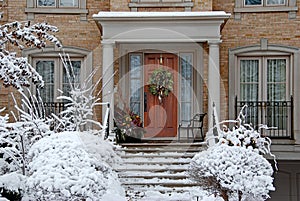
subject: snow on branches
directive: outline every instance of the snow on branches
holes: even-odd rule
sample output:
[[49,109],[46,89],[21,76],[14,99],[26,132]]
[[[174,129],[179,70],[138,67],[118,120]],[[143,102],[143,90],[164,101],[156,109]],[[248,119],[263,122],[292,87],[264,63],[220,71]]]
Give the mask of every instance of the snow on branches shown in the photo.
[[[46,120],[42,116],[42,110],[41,105],[36,104],[37,100],[36,96],[32,95],[28,89],[27,93],[31,96],[27,97],[24,93],[20,91],[20,93],[22,96],[21,104],[18,105],[15,100],[15,107],[18,113],[18,117],[13,113],[12,113],[15,118],[16,122],[8,123],[8,115],[2,116],[0,114],[0,154],[3,156],[0,159],[0,172],[3,173],[9,173],[9,172],[22,170],[22,174],[25,175],[28,162],[27,154],[32,144],[41,138],[52,133],[52,131],[50,131],[50,127]],[[15,97],[12,95],[13,99]]]
[[[188,173],[191,179],[199,182],[201,186],[223,197],[225,201],[227,201],[229,197],[233,200],[249,200],[262,201],[269,198],[268,192],[276,189],[273,186],[273,169],[271,165],[262,155],[268,154],[274,157],[270,151],[271,140],[266,137],[262,137],[260,133],[254,129],[251,125],[245,123],[244,107],[236,120],[230,120],[216,123],[214,127],[210,129],[211,136],[214,131],[218,132],[213,136],[217,141],[215,145],[209,147],[207,150],[196,155],[191,162],[189,168]],[[221,124],[224,129],[219,129]],[[230,123],[232,128],[229,128]]]
[[20,90],[22,86],[28,87],[31,81],[35,84],[41,87],[44,85],[42,78],[36,71],[28,62],[26,58],[16,56],[18,55],[14,52],[10,52],[7,50],[8,44],[12,44],[22,50],[23,48],[28,47],[34,47],[41,48],[45,47],[47,41],[54,43],[56,46],[61,47],[61,43],[59,41],[54,35],[50,34],[50,32],[58,32],[58,29],[54,26],[49,25],[46,23],[39,23],[31,25],[30,26],[30,22],[19,22],[15,21],[17,22],[8,23],[0,26],[0,79],[3,80],[3,85],[7,87],[12,86]]
[[76,130],[77,131],[90,130],[92,127],[92,125],[96,126],[101,129],[105,128],[97,121],[93,120],[94,110],[95,106],[100,105],[104,105],[104,103],[100,103],[99,93],[95,95],[96,88],[101,80],[100,78],[95,84],[91,84],[97,69],[90,73],[86,79],[82,83],[76,82],[77,78],[74,72],[74,68],[70,59],[69,55],[60,55],[61,59],[67,75],[68,85],[70,90],[66,92],[61,91],[62,95],[56,99],[61,100],[66,103],[66,108],[58,115],[52,114],[56,121],[58,121],[57,125],[55,126],[55,130],[62,131],[72,131]]

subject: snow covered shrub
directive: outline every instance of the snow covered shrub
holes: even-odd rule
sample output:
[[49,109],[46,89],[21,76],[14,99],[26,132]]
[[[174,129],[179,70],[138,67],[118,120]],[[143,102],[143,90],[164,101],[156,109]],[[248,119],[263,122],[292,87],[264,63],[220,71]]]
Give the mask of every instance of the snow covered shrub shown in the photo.
[[25,187],[25,176],[15,172],[11,173],[10,173],[3,175],[0,176],[0,195],[10,200],[15,200],[13,201],[21,200],[22,194],[24,193]]
[[96,125],[102,129],[105,128],[98,122],[93,120],[94,111],[94,107],[98,105],[102,105],[102,103],[99,103],[100,99],[98,97],[99,93],[95,95],[95,91],[97,86],[101,79],[95,84],[91,84],[97,69],[96,69],[81,83],[79,82],[79,78],[75,71],[72,63],[68,55],[60,56],[63,63],[67,76],[69,87],[69,91],[60,92],[63,94],[59,97],[57,99],[61,100],[66,103],[65,108],[58,116],[53,115],[58,123],[55,129],[58,131],[82,131],[92,129],[92,125]]
[[[270,138],[266,137],[262,137],[260,133],[251,126],[253,125],[247,124],[244,122],[245,116],[243,113],[246,106],[244,106],[240,112],[238,117],[237,120],[231,120],[220,122],[219,124],[223,126],[223,129],[218,129],[218,144],[226,144],[230,146],[239,146],[254,150],[261,154],[271,154],[270,149],[271,142]],[[257,129],[259,130],[263,129],[267,129],[268,127],[264,125],[262,125]],[[234,124],[231,129],[225,124]]]
[[214,191],[222,195],[226,194],[228,195],[236,193],[242,194],[243,200],[253,198],[257,201],[267,199],[269,191],[274,190],[272,177],[273,171],[272,167],[268,161],[264,157],[253,151],[250,151],[244,147],[230,146],[223,144],[222,145],[211,147],[195,156],[192,161],[189,168],[189,174],[192,179],[200,182],[201,186],[205,187],[209,190]]
[[[30,157],[32,157],[32,161],[29,165],[30,169],[27,185],[28,189],[24,200],[45,200],[49,201],[82,200],[103,200],[103,197],[109,193],[112,201],[117,195],[122,201],[121,197],[124,196],[124,191],[121,187],[116,175],[112,170],[107,163],[102,160],[97,159],[93,154],[89,153],[77,132],[64,132],[45,137],[33,145],[29,153]],[[88,137],[87,132],[84,136]]]
[[19,115],[14,115],[16,121],[12,123],[7,123],[8,117],[7,115],[3,125],[0,124],[0,130],[5,130],[0,133],[0,153],[2,156],[0,160],[0,164],[1,170],[5,173],[22,170],[23,175],[25,175],[28,162],[27,154],[30,148],[34,142],[43,137],[52,133],[49,126],[46,121],[41,115],[42,114],[40,106],[35,105],[32,101],[37,102],[36,96],[31,95],[29,90],[28,92],[30,95],[29,99],[22,91],[18,91],[22,94],[22,98],[20,106],[15,102],[15,106]]
[[37,23],[30,26],[30,22],[16,22],[18,21],[0,25],[0,79],[3,80],[3,86],[12,86],[20,90],[22,89],[22,86],[29,86],[31,80],[40,87],[44,85],[42,78],[31,65],[27,60],[27,58],[21,57],[17,57],[17,54],[14,52],[10,52],[7,50],[10,46],[7,44],[11,44],[21,49],[25,47],[34,47],[41,48],[45,47],[47,41],[54,43],[56,46],[60,47],[61,45],[59,41],[55,36],[50,34],[52,32],[58,32],[58,29],[54,26],[49,25],[46,23]]
[[112,167],[119,164],[123,162],[120,156],[116,153],[115,148],[117,148],[113,144],[113,143],[109,141],[99,137],[99,135],[93,135],[91,131],[88,131],[84,132],[78,132],[78,134],[81,140],[85,146],[86,150],[88,153],[93,155],[97,160],[102,161],[106,163],[111,167]]
[[[7,124],[9,119],[9,118],[8,114],[3,115],[5,116],[0,115],[0,150],[4,148],[3,147],[7,146],[3,139],[6,135],[8,132]],[[7,161],[3,158],[3,152],[0,151],[0,175],[2,175],[7,172],[12,171],[13,167],[11,167]],[[5,109],[6,108],[2,108],[1,110],[0,108],[0,113],[4,111]]]
[[[235,200],[250,200],[252,199],[256,201],[265,200],[269,197],[268,192],[275,189],[273,186],[273,170],[270,164],[262,155],[269,155],[275,157],[270,151],[271,140],[266,137],[262,137],[258,131],[254,130],[250,124],[245,124],[244,119],[243,108],[238,116],[237,120],[230,120],[216,123],[214,127],[210,129],[211,133],[216,132],[216,134],[212,135],[217,141],[214,145],[209,147],[208,150],[198,154],[194,157],[189,167],[188,173],[191,179],[198,181],[201,186],[219,194],[227,201],[229,196]],[[230,129],[228,124],[233,124]],[[222,124],[223,130],[219,129]],[[267,128],[265,125],[263,128]]]

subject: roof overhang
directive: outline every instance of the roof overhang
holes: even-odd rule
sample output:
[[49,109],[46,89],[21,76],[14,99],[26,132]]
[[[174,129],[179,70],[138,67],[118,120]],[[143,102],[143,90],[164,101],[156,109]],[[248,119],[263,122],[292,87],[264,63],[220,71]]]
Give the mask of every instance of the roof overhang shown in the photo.
[[98,14],[94,14],[93,17],[101,29],[103,42],[192,42],[217,41],[221,40],[220,30],[220,26],[231,16],[223,11],[211,11],[207,12],[99,12]]

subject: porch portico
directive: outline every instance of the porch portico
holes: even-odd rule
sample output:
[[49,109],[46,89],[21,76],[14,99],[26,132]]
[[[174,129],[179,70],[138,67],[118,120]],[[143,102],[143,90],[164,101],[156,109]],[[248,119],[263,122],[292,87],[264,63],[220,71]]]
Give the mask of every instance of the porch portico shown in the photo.
[[[114,74],[114,48],[118,46],[119,58],[126,54],[136,51],[149,52],[149,50],[159,52],[169,52],[179,54],[180,51],[185,51],[189,50],[195,54],[195,69],[200,76],[204,78],[203,73],[204,63],[201,59],[203,55],[202,44],[207,43],[209,47],[208,76],[206,85],[208,86],[208,110],[207,108],[209,128],[212,126],[212,105],[215,103],[218,115],[220,115],[220,99],[221,90],[225,90],[221,84],[219,57],[219,46],[221,42],[220,27],[223,22],[231,16],[223,11],[211,11],[209,12],[100,12],[93,17],[99,26],[102,34],[102,60],[103,64],[102,68],[103,82],[103,96],[102,101],[111,103],[112,115],[114,110],[113,106],[114,82],[113,78]],[[198,91],[202,91],[195,86],[194,90]],[[102,114],[105,115],[105,110]]]

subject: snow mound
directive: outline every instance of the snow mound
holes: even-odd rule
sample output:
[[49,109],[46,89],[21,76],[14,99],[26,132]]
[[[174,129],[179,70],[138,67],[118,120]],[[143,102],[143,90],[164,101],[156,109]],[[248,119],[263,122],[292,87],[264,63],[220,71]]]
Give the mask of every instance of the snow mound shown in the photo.
[[236,193],[239,192],[244,198],[249,199],[255,198],[255,200],[263,200],[269,197],[268,193],[272,190],[275,190],[272,184],[273,180],[272,176],[273,170],[271,165],[265,158],[254,151],[250,151],[245,147],[222,145],[209,147],[208,150],[201,152],[195,155],[190,165],[188,173],[191,178],[203,184],[202,186],[212,187],[209,189],[220,189],[220,191],[224,190],[228,192]]
[[[107,194],[114,196],[121,198],[124,197],[124,191],[119,182],[116,175],[105,161],[110,161],[106,158],[102,159],[98,155],[97,159],[87,148],[87,145],[84,144],[78,132],[64,132],[45,137],[33,145],[29,152],[29,156],[33,159],[29,166],[29,176],[27,180],[28,194],[24,200],[53,200],[57,201],[70,200],[106,200]],[[109,158],[113,155],[109,152],[113,149],[106,149]],[[86,133],[86,138],[92,138],[90,134]],[[107,146],[102,149],[105,149],[110,146]],[[96,140],[100,140],[99,136]],[[104,144],[101,142],[100,146]]]
[[22,175],[18,173],[14,172],[12,173],[5,174],[0,176],[0,188],[2,188],[11,192],[14,192],[19,193],[19,191],[25,189],[25,183],[24,185],[25,176]]
[[122,160],[120,156],[116,154],[115,149],[115,145],[111,142],[107,140],[103,140],[97,135],[92,135],[90,130],[89,132],[79,132],[79,136],[81,140],[85,147],[86,151],[93,155],[98,160],[106,162],[109,166],[113,166],[122,163]]

